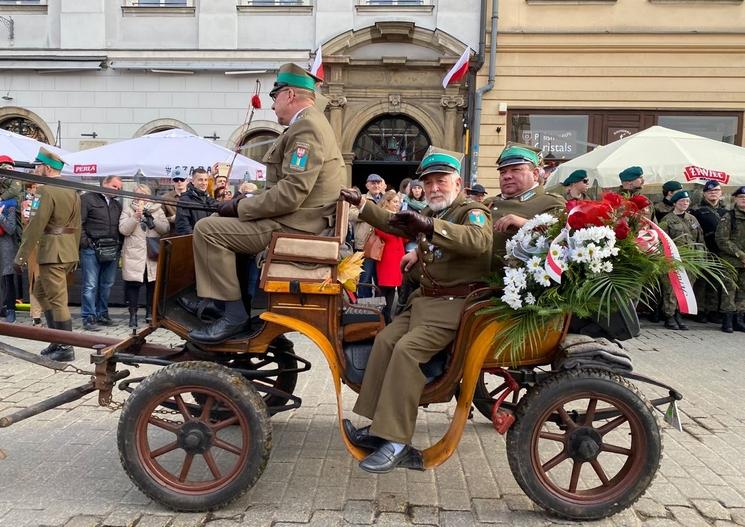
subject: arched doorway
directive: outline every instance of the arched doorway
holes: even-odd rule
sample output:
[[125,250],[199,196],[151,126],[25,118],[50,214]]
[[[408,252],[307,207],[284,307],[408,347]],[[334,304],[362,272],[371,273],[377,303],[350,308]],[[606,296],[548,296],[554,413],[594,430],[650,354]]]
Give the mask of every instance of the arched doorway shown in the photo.
[[414,178],[416,169],[431,141],[423,127],[413,119],[401,114],[384,114],[366,124],[355,139],[353,148],[354,156],[352,171],[352,184],[364,190],[367,176],[372,173],[377,173],[384,178],[389,188],[397,190],[400,183],[405,177]]
[[266,153],[279,135],[275,130],[260,129],[253,130],[244,136],[240,144],[239,153],[249,158],[257,161],[261,161]]
[[40,117],[31,111],[18,107],[5,107],[0,109],[0,129],[6,130],[49,144],[54,144],[54,135],[52,131]]

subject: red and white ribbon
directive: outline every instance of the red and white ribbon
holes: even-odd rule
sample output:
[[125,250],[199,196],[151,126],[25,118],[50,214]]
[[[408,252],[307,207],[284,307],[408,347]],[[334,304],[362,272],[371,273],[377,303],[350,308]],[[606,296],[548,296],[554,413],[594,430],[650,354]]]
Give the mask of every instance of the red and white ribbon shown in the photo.
[[[685,271],[679,268],[669,271],[668,276],[678,303],[679,311],[684,314],[697,314],[697,302],[694,294],[692,285]],[[662,245],[664,255],[669,259],[675,260],[680,262],[681,258],[678,249],[674,242],[667,233],[658,226],[645,218],[645,224],[656,232]]]
[[557,283],[561,283],[561,279],[563,272],[563,266],[560,262],[558,257],[561,253],[561,243],[568,237],[568,231],[565,227],[557,237],[552,240],[546,258],[544,268],[549,277]]

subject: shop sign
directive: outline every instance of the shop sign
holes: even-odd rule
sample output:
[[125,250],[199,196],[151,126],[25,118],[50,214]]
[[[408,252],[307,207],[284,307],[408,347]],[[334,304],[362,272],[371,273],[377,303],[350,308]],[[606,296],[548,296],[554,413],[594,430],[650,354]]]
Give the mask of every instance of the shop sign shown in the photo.
[[716,181],[722,184],[728,184],[730,180],[730,175],[721,171],[712,170],[695,166],[688,166],[684,168],[684,173],[686,181],[701,180],[699,179]]
[[574,157],[578,154],[577,135],[575,131],[540,131],[535,132],[528,130],[522,131],[522,138],[524,143],[541,149],[545,158],[549,156],[556,158],[567,158]]
[[93,174],[97,173],[97,164],[89,164],[81,165],[75,164],[73,167],[73,174]]

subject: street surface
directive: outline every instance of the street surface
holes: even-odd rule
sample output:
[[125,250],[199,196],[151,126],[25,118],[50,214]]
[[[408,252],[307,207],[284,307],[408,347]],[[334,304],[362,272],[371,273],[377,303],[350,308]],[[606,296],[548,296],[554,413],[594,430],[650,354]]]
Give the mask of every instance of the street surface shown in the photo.
[[[363,472],[347,454],[338,435],[333,385],[320,352],[305,339],[293,334],[297,353],[313,362],[313,369],[299,377],[296,393],[304,400],[302,408],[273,417],[273,448],[267,469],[253,489],[227,508],[213,513],[177,514],[152,502],[137,490],[121,468],[116,445],[117,412],[96,406],[95,394],[0,431],[0,527],[48,526],[63,527],[135,526],[140,527],[251,526],[436,525],[446,527],[496,524],[521,526],[584,525],[555,518],[536,508],[518,487],[509,470],[504,440],[478,412],[467,426],[459,448],[453,457],[436,471],[416,472],[401,469],[380,477]],[[691,324],[692,331],[681,332],[645,325],[641,336],[627,344],[637,371],[677,387],[685,396],[680,405],[684,433],[663,425],[664,456],[660,472],[646,494],[630,509],[609,519],[584,524],[602,526],[745,526],[745,337],[741,334],[724,335],[715,325]],[[44,369],[0,354],[0,416],[87,381],[84,377]],[[421,409],[414,444],[421,446],[436,442],[446,429],[454,403]],[[123,310],[112,310],[119,325],[105,333],[123,338],[128,333]],[[180,342],[174,335],[159,329],[148,341],[174,345]],[[32,351],[41,350],[43,344],[6,338],[4,342]],[[88,368],[89,350],[77,349],[77,367]],[[648,398],[667,394],[648,385],[639,385]],[[343,393],[348,416],[355,397],[348,389]],[[121,401],[125,393],[114,390],[115,399]],[[28,323],[27,315],[19,314],[19,322]]]

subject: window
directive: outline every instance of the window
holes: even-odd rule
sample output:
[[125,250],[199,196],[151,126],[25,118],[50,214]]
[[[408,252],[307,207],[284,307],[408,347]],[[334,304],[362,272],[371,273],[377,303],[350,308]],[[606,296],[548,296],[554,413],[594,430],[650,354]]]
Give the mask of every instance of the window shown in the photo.
[[431,5],[432,2],[429,0],[360,0],[357,5],[374,6],[393,6],[397,5],[402,6],[416,6]]
[[246,6],[307,6],[311,5],[310,0],[242,0],[239,4]]
[[45,0],[0,0],[0,5],[43,5],[48,2]]
[[658,124],[665,127],[732,144],[736,144],[736,140],[738,125],[738,118],[734,116],[694,115],[690,116],[682,115],[660,115],[658,119]]
[[517,113],[511,115],[511,130],[510,137],[512,141],[531,145],[537,148],[541,148],[545,159],[555,159],[564,160],[571,159],[585,153],[589,150],[588,139],[589,119],[588,115],[560,115]]
[[189,7],[193,6],[193,0],[126,0],[126,5],[132,7]]
[[366,126],[357,138],[353,147],[356,161],[420,162],[430,143],[429,139],[417,122],[405,117],[399,117],[385,116],[372,122]]

